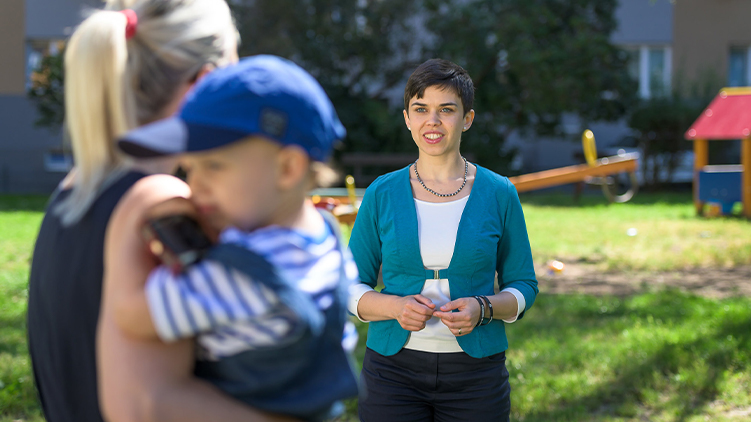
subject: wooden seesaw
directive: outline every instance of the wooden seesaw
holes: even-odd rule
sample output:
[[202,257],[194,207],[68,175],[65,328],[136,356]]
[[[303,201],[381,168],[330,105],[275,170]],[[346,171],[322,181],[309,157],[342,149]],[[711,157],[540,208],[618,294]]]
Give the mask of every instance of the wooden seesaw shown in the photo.
[[[634,196],[638,189],[638,183],[636,175],[639,153],[630,153],[597,159],[595,140],[592,131],[586,129],[582,136],[583,148],[587,164],[575,165],[510,177],[508,178],[515,186],[518,192],[524,192],[573,183],[583,182],[601,185],[604,194],[608,201],[620,203],[626,202]],[[624,173],[629,175],[629,186],[625,192],[619,194],[617,180],[612,176]]]
[[[508,178],[515,186],[518,192],[525,192],[567,184],[583,182],[600,185],[606,198],[611,202],[621,203],[626,202],[634,196],[638,189],[638,184],[636,175],[639,153],[630,153],[597,159],[597,155],[594,136],[590,130],[585,130],[582,136],[583,148],[587,164],[575,165],[510,177]],[[330,210],[338,219],[341,223],[353,226],[359,204],[365,189],[355,189],[354,177],[350,175],[345,178],[346,188],[317,189],[311,192],[311,198],[316,206]],[[619,193],[619,184],[614,176],[627,173],[629,179],[628,188],[624,193]]]

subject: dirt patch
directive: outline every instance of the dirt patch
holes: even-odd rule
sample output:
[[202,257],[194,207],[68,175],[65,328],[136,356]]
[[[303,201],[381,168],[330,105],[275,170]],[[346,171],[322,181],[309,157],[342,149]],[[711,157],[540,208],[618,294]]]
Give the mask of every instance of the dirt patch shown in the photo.
[[566,293],[580,293],[598,295],[610,295],[625,296],[661,288],[676,288],[706,297],[717,298],[724,298],[741,295],[751,297],[751,265],[728,268],[700,268],[689,270],[662,272],[602,272],[595,264],[577,263],[567,264],[561,273],[551,273],[546,266],[540,266],[536,271],[541,292],[557,294]]

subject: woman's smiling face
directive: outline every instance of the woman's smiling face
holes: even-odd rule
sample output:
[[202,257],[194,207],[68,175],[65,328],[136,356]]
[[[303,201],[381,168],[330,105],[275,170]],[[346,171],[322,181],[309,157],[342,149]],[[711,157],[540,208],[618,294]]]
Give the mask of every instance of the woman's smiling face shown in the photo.
[[452,90],[430,85],[425,90],[422,98],[413,97],[409,102],[409,108],[404,111],[405,122],[412,135],[413,139],[421,153],[433,156],[439,156],[449,153],[458,153],[462,132],[468,129],[472,122],[474,115],[474,109],[465,113],[462,106],[461,98]]

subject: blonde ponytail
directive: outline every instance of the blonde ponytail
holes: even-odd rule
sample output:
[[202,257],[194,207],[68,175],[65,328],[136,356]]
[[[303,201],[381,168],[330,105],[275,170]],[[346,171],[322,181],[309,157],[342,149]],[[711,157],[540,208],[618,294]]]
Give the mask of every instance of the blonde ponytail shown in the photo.
[[71,140],[75,165],[74,188],[69,198],[61,203],[57,211],[62,217],[63,224],[70,224],[78,220],[89,207],[107,177],[123,165],[124,159],[116,150],[112,141],[129,129],[136,127],[136,115],[132,91],[125,88],[125,81],[128,55],[126,41],[124,36],[126,19],[122,13],[107,11],[97,11],[82,23],[72,36],[66,49],[65,60],[66,74],[65,89],[66,122]]
[[[66,49],[65,66],[65,90],[66,124],[70,136],[75,165],[72,175],[73,192],[53,210],[65,225],[73,224],[84,215],[103,188],[127,168],[128,160],[115,149],[115,140],[126,131],[164,116],[165,108],[173,102],[181,86],[192,79],[207,64],[216,66],[224,64],[235,54],[237,34],[229,9],[224,0],[110,0],[106,10],[96,11],[83,21],[73,34]],[[117,10],[132,8],[139,18],[135,36],[129,40],[125,39],[126,16]]]

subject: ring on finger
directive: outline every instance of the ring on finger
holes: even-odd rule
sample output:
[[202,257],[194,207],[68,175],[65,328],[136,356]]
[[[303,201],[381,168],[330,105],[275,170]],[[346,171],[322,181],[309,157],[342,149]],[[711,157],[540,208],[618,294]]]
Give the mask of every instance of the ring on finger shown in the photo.
[[460,336],[462,333],[462,328],[459,328],[458,333]]

